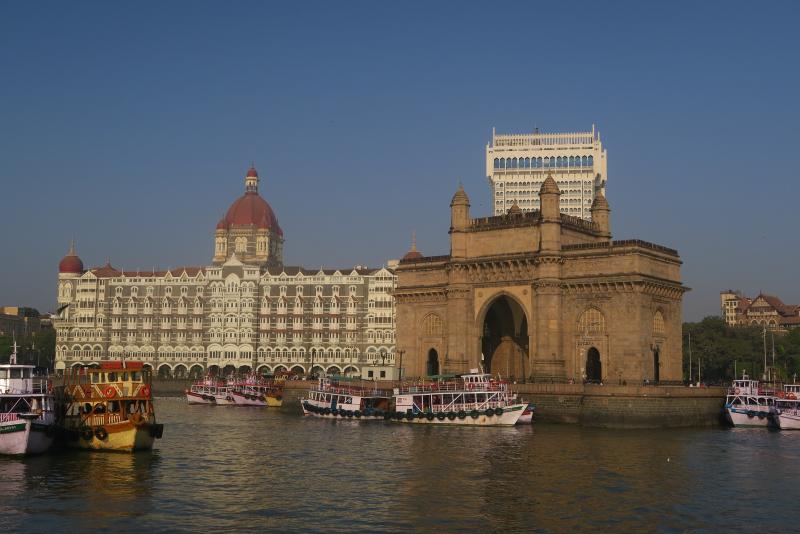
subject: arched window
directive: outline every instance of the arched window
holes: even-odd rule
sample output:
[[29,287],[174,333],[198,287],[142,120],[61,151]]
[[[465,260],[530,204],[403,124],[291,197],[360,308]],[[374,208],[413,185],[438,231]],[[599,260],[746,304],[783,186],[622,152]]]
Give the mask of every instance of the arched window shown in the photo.
[[499,158],[495,158],[494,161],[494,167],[495,169],[499,169],[500,167]]
[[582,156],[582,166],[587,166],[588,162],[588,160],[587,156]]
[[443,334],[443,324],[441,319],[438,315],[434,314],[429,314],[423,318],[422,325],[422,330],[424,335],[431,336],[435,336]]
[[591,307],[582,313],[578,322],[578,335],[591,336],[602,335],[606,333],[605,319],[601,311],[597,308]]
[[524,161],[524,167],[526,168],[530,168],[530,158],[528,157],[526,157]]
[[569,159],[569,165],[570,167],[575,166],[575,158],[574,156],[570,156]]
[[591,156],[588,156],[588,163],[587,161],[588,166],[592,166],[593,164],[593,156],[589,155]]
[[666,333],[665,328],[665,323],[663,315],[660,310],[657,310],[654,315],[653,320],[653,336],[665,336]]
[[511,161],[511,167],[513,168],[517,168],[517,158],[513,158]]
[[501,158],[500,161],[500,167],[501,169],[505,169],[506,167],[506,162],[505,158]]

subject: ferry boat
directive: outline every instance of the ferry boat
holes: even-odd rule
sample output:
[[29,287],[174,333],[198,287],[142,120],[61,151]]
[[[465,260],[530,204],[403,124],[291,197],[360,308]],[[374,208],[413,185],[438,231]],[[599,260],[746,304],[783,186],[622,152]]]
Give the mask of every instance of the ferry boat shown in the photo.
[[282,406],[283,382],[266,380],[262,377],[252,373],[241,379],[234,379],[229,382],[231,395],[235,404],[241,406],[279,407]]
[[231,405],[235,404],[234,398],[231,392],[232,388],[225,380],[221,380],[209,374],[191,386],[185,393],[189,404]]
[[725,406],[726,416],[729,422],[734,426],[750,426],[765,427],[769,425],[774,409],[774,396],[772,391],[762,388],[757,380],[749,379],[744,373],[741,379],[734,380],[727,393]]
[[394,393],[395,411],[392,415],[392,419],[399,422],[420,424],[467,425],[478,426],[512,426],[516,424],[529,404],[520,403],[514,394],[510,392],[507,382],[493,378],[490,374],[480,373],[474,368],[469,374],[452,377],[435,377],[432,382],[396,388]]
[[365,387],[343,377],[327,378],[318,378],[317,384],[310,389],[307,397],[301,398],[300,402],[304,415],[326,418],[332,418],[366,420],[383,420],[390,411],[390,393],[376,388]]
[[65,444],[73,448],[130,452],[136,450],[151,449],[155,440],[163,436],[163,425],[156,422],[152,397],[150,369],[145,369],[142,362],[107,361],[101,363],[99,368],[83,366],[74,367],[65,371],[64,382],[56,391],[59,423],[64,435]]
[[33,376],[34,366],[17,364],[17,346],[15,341],[9,363],[0,365],[0,454],[9,455],[27,455],[43,453],[51,447],[55,433],[55,422],[54,401],[47,378],[37,378]]
[[777,394],[775,401],[775,407],[773,415],[773,422],[778,429],[785,430],[800,430],[800,384],[787,384],[783,386],[782,391]]
[[528,403],[519,419],[518,419],[516,424],[531,424],[533,421],[533,416],[535,412],[535,405],[531,403]]

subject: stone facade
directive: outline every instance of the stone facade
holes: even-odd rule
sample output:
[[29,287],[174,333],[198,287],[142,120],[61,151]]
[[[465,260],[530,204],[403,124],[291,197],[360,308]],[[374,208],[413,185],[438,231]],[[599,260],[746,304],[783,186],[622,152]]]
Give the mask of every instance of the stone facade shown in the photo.
[[394,299],[395,275],[389,268],[308,269],[283,265],[283,233],[271,208],[258,193],[258,175],[252,167],[245,178],[246,193],[234,202],[223,219],[217,225],[214,238],[214,255],[211,266],[178,268],[167,271],[122,270],[109,265],[85,270],[73,247],[59,265],[56,369],[124,357],[143,361],[161,375],[193,376],[211,370],[255,369],[263,371],[293,370],[299,373],[327,373],[359,375],[362,366],[385,362],[394,365]]
[[591,222],[559,212],[560,191],[552,176],[546,177],[539,192],[542,210],[523,213],[515,204],[505,215],[476,219],[469,218],[469,199],[461,187],[451,201],[450,255],[426,257],[414,249],[405,256],[397,268],[397,353],[403,361],[404,376],[463,372],[479,366],[500,375],[543,381],[582,381],[628,383],[680,381],[682,377],[681,304],[686,287],[681,284],[679,255],[674,250],[637,240],[611,241],[608,203],[600,191],[593,200]]

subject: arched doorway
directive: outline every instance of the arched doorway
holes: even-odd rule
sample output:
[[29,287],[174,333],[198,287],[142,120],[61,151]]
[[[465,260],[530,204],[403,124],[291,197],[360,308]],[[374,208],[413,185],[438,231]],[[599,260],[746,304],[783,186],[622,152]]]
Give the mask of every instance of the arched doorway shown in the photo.
[[438,353],[435,349],[431,348],[428,353],[428,356],[426,369],[426,373],[428,376],[439,375],[439,366]]
[[660,347],[656,346],[653,350],[653,360],[654,370],[653,372],[654,382],[658,383],[660,379]]
[[587,352],[586,367],[586,380],[590,382],[602,382],[602,367],[599,350],[592,346]]
[[482,330],[481,349],[483,357],[483,365],[486,372],[503,375],[507,377],[523,379],[531,373],[528,362],[529,346],[528,321],[525,312],[519,303],[510,297],[503,295],[494,300],[485,314]]

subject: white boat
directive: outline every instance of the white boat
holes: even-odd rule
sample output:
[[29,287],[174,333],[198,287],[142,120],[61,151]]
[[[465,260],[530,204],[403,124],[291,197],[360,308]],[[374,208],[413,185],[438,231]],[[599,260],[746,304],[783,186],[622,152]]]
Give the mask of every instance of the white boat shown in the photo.
[[384,420],[390,412],[390,396],[389,392],[361,385],[353,381],[348,381],[343,377],[332,380],[328,378],[320,378],[315,386],[310,389],[307,397],[301,398],[300,402],[304,415],[326,418],[332,418],[366,420]]
[[8,364],[0,364],[0,454],[13,455],[26,455],[43,453],[50,448],[53,442],[55,431],[54,399],[47,378],[34,378],[33,373],[35,367],[31,365],[17,365],[16,360],[16,342]]
[[276,407],[282,406],[283,385],[282,381],[267,380],[260,376],[252,373],[240,379],[231,379],[228,384],[231,387],[230,394],[233,398],[234,403],[239,406]]
[[767,427],[770,423],[774,409],[774,396],[772,391],[763,388],[757,380],[751,380],[744,373],[742,379],[734,380],[727,393],[725,406],[726,416],[729,422],[734,426],[748,426]]
[[394,394],[395,408],[392,419],[399,422],[418,424],[462,425],[481,426],[512,426],[516,424],[529,404],[520,403],[514,394],[510,392],[507,382],[497,379],[486,373],[479,373],[477,369],[472,369],[469,374],[453,377],[436,377],[430,382],[404,386],[396,389]]
[[235,401],[231,391],[232,387],[224,381],[218,379],[211,375],[207,375],[206,377],[192,385],[185,393],[189,404],[228,405],[235,405]]
[[773,416],[773,422],[780,430],[800,430],[800,384],[787,384],[783,386],[782,391],[777,394]]
[[531,424],[533,421],[533,416],[535,412],[535,405],[531,403],[528,403],[522,414],[518,420],[516,424]]

